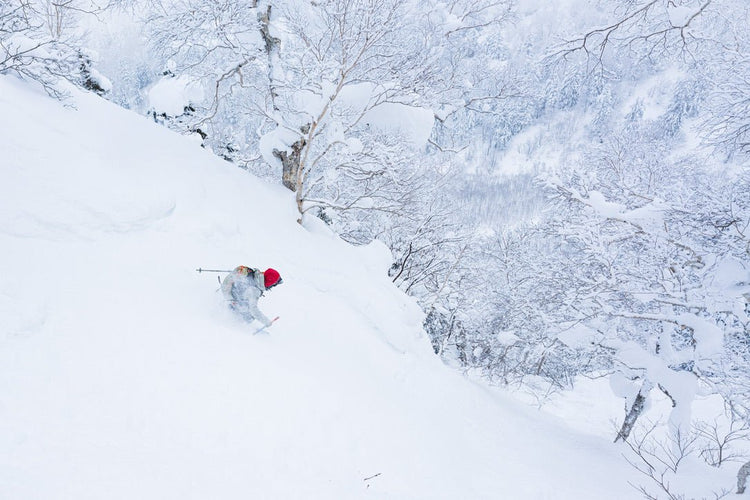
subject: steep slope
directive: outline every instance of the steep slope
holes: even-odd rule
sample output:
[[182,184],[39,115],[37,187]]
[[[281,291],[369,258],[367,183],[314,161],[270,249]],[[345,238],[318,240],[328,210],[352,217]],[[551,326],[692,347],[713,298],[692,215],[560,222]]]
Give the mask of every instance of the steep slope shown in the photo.
[[[626,481],[632,474],[608,441],[574,431],[563,423],[470,382],[440,363],[422,332],[420,310],[387,280],[388,251],[378,244],[354,249],[318,226],[297,226],[291,194],[279,186],[268,186],[181,137],[91,95],[77,94],[68,108],[12,78],[0,78],[0,499],[295,499],[638,498]],[[280,269],[285,282],[260,302],[264,312],[282,316],[269,335],[254,335],[224,309],[214,275],[196,274],[195,267],[230,268],[239,264]]]

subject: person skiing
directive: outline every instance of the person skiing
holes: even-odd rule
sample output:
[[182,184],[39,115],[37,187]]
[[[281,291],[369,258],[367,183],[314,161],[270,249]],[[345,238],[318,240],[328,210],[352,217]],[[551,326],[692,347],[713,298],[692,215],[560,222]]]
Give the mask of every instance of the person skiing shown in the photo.
[[222,281],[221,288],[225,298],[229,301],[231,309],[237,313],[247,321],[257,320],[266,327],[270,326],[273,321],[268,319],[258,308],[258,301],[264,292],[282,283],[282,278],[277,270],[270,268],[262,271],[245,266],[238,266]]

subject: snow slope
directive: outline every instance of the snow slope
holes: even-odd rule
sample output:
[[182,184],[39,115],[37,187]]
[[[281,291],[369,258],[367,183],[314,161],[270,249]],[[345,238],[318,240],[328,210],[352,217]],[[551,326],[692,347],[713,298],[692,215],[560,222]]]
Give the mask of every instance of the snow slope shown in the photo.
[[[387,280],[388,251],[378,244],[354,249],[315,224],[305,229],[296,224],[292,194],[280,186],[270,186],[206,152],[189,140],[89,94],[74,94],[74,107],[59,104],[19,80],[0,76],[0,499],[619,499],[640,497],[627,482],[634,475],[610,441],[575,430],[564,422],[465,379],[438,361],[422,331],[420,310]],[[285,282],[260,302],[268,316],[282,316],[269,335],[251,335],[250,328],[228,314],[218,295],[215,275],[195,273],[197,267],[227,269],[239,264],[280,269]]]

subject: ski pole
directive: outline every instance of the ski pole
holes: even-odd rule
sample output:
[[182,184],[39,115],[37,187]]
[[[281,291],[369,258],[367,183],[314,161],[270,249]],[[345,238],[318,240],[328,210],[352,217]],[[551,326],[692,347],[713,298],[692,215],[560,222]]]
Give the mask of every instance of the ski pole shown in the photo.
[[199,268],[195,270],[200,273],[205,272],[210,272],[225,273],[229,273],[233,271],[229,270],[221,270],[205,269]]

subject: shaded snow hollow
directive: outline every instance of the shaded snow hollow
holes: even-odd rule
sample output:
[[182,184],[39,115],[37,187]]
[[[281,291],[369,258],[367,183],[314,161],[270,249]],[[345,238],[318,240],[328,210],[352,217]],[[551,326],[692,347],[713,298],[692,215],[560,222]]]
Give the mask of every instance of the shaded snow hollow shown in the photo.
[[[435,357],[420,326],[422,315],[414,302],[392,286],[387,277],[388,250],[377,244],[355,249],[318,226],[305,229],[296,224],[292,194],[281,187],[270,186],[200,149],[193,142],[94,96],[74,93],[75,108],[66,107],[13,78],[0,76],[0,470],[0,498],[5,499],[595,499],[639,498],[627,481],[633,477],[617,448],[603,438],[579,433],[565,423],[463,378]],[[195,267],[230,268],[239,264],[280,269],[285,281],[259,304],[269,316],[282,316],[269,335],[251,335],[249,327],[228,314],[217,292],[216,275],[195,273]]]

